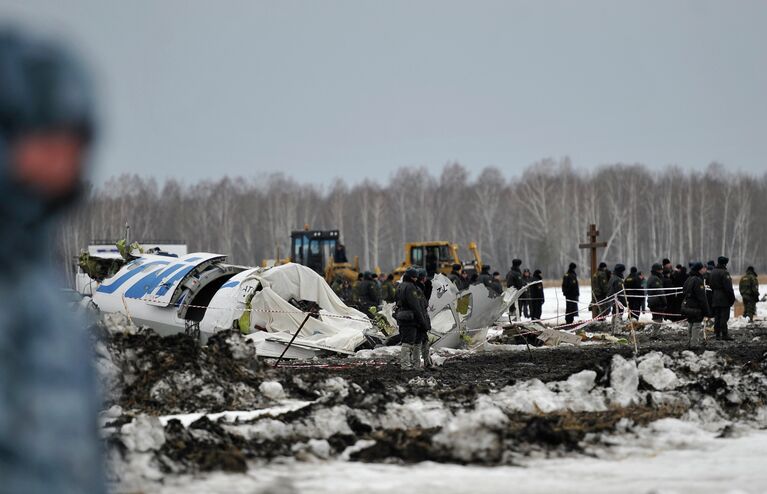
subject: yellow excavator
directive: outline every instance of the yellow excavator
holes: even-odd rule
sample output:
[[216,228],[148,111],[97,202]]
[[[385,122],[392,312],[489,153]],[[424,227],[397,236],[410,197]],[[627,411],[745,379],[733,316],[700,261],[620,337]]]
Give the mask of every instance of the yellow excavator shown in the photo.
[[474,260],[466,262],[461,261],[458,254],[458,244],[445,241],[426,241],[424,242],[410,242],[405,244],[405,260],[393,272],[395,279],[400,279],[409,265],[418,265],[424,267],[429,277],[437,273],[441,273],[446,275],[450,273],[454,264],[460,264],[463,270],[470,272],[480,272],[482,267],[481,257],[476,242],[470,242],[467,249],[472,253]]
[[275,266],[293,262],[307,266],[323,276],[328,283],[332,283],[338,275],[352,282],[356,281],[360,272],[359,261],[357,255],[351,263],[346,256],[345,249],[340,242],[340,232],[336,230],[312,230],[306,225],[304,230],[291,232],[291,249],[288,258],[280,258],[279,251],[275,260],[265,260],[261,262],[263,267]]

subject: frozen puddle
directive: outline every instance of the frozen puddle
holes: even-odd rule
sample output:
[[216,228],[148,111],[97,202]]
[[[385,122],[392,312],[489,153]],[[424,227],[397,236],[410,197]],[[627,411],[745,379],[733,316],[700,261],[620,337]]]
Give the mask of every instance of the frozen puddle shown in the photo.
[[[580,457],[576,458],[527,460],[524,467],[484,467],[431,463],[407,466],[350,462],[290,463],[259,466],[242,475],[216,473],[198,477],[182,477],[171,480],[158,491],[165,494],[185,494],[218,492],[230,494],[252,493],[371,493],[436,492],[442,494],[471,492],[476,493],[512,492],[538,493],[565,492],[591,494],[623,492],[628,493],[767,493],[767,431],[754,431],[742,437],[718,439],[712,434],[701,430],[691,431],[689,423],[679,423],[678,431],[672,422],[636,442],[645,445],[655,444],[661,447],[631,448],[630,454],[620,447],[611,458]],[[679,440],[679,434],[688,435],[689,440]]]

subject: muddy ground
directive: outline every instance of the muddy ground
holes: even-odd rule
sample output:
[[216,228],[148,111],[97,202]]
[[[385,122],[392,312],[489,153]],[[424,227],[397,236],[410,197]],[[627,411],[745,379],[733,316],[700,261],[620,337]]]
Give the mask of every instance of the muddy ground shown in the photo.
[[[126,490],[171,475],[221,470],[243,472],[257,464],[282,458],[411,463],[425,460],[489,465],[514,464],[519,457],[531,454],[559,455],[583,453],[587,443],[600,442],[602,436],[670,417],[702,421],[725,432],[735,422],[753,420],[767,411],[767,326],[743,327],[732,331],[733,342],[708,341],[705,347],[687,350],[684,327],[671,325],[656,339],[643,326],[636,330],[638,353],[630,343],[587,343],[577,347],[531,348],[499,344],[480,352],[445,352],[443,365],[431,370],[401,371],[395,357],[326,359],[287,363],[275,369],[272,362],[254,361],[252,347],[237,334],[224,333],[202,347],[183,334],[163,339],[148,331],[102,330],[99,365],[110,388],[103,418],[114,482]],[[265,409],[265,414],[257,417],[194,417],[188,421],[157,419],[162,415]],[[501,342],[514,341],[511,329],[495,339]],[[633,334],[616,334],[633,342]]]

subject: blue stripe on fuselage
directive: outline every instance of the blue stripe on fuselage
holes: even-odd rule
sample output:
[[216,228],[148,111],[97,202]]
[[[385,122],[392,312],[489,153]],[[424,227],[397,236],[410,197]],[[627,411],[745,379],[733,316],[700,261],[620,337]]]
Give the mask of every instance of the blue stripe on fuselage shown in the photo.
[[142,265],[140,268],[136,268],[116,279],[111,283],[107,285],[103,283],[98,287],[97,292],[109,294],[113,293],[130,279],[143,272],[148,267],[154,265],[165,265],[169,263],[168,261],[153,261]]
[[184,262],[180,262],[171,265],[163,270],[150,273],[130,287],[125,293],[126,298],[140,298],[149,293],[159,286],[164,278],[177,271],[186,269],[187,272],[196,266],[192,265],[189,265]]

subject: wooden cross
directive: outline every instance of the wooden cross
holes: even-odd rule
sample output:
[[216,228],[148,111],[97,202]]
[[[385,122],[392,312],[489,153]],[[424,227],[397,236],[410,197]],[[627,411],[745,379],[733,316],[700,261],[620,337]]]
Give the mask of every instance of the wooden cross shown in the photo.
[[589,242],[579,244],[579,248],[584,249],[591,249],[591,276],[593,277],[597,270],[597,248],[608,246],[606,242],[597,242],[597,237],[599,234],[595,224],[590,224],[587,233],[587,235]]

